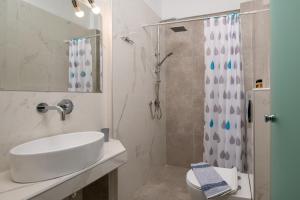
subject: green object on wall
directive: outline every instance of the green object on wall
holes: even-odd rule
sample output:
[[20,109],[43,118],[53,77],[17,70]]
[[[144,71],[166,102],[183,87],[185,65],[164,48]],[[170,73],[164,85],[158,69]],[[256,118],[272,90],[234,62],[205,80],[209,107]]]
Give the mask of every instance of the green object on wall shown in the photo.
[[272,200],[293,200],[300,199],[300,190],[299,186],[300,176],[300,130],[299,126],[300,122],[300,70],[300,27],[299,16],[300,0],[291,0],[287,1],[281,0],[271,0],[271,7],[272,35],[271,77],[272,89],[272,112],[277,115],[278,121],[272,124],[272,159],[271,190]]

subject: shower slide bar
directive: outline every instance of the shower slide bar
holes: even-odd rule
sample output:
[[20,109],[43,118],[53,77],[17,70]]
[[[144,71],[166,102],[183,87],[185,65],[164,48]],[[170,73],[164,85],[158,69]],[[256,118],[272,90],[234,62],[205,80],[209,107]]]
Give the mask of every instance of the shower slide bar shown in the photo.
[[[172,18],[170,21],[157,23],[153,24],[144,25],[142,26],[143,28],[156,26],[163,25],[173,24],[177,23],[188,22],[196,21],[209,19],[215,17],[223,17],[228,15],[222,14],[221,15],[217,15],[204,17],[197,17],[185,19],[176,19],[172,20]],[[241,13],[237,11],[238,12],[233,11],[233,13],[239,13],[241,15],[247,15],[260,13],[269,11],[271,9],[258,9],[260,10],[255,10]]]

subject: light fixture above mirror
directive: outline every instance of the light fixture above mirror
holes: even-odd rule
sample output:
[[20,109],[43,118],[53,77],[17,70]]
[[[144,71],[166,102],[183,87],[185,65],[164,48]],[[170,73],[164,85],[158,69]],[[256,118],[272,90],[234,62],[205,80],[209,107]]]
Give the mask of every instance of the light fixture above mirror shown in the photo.
[[80,7],[79,2],[83,3],[89,6],[94,14],[99,15],[101,11],[99,7],[96,5],[94,0],[87,0],[87,3],[86,1],[78,0],[72,0],[72,3],[75,10],[75,15],[80,18],[84,17],[85,14],[84,11],[82,11]]
[[75,15],[80,18],[84,17],[85,14],[84,11],[81,10],[79,4],[77,0],[72,0],[72,3],[75,10]]
[[94,0],[88,0],[89,3],[91,7],[93,13],[97,15],[100,14],[101,11],[99,7],[95,5],[95,4]]

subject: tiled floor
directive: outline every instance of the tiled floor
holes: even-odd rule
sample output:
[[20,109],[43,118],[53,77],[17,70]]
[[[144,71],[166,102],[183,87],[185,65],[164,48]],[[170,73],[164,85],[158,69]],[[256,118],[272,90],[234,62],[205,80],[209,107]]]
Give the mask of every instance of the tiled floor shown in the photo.
[[179,167],[169,166],[165,166],[159,173],[152,177],[148,181],[144,186],[137,191],[135,195],[134,200],[190,200],[186,185],[185,178],[186,173],[189,169]]

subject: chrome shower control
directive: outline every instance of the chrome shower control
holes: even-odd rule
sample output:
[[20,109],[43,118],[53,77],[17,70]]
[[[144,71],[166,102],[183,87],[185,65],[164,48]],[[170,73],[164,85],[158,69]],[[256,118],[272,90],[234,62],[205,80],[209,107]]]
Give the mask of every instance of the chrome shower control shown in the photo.
[[72,101],[68,99],[65,99],[63,100],[56,105],[59,106],[64,110],[66,114],[69,114],[73,111],[74,105]]

